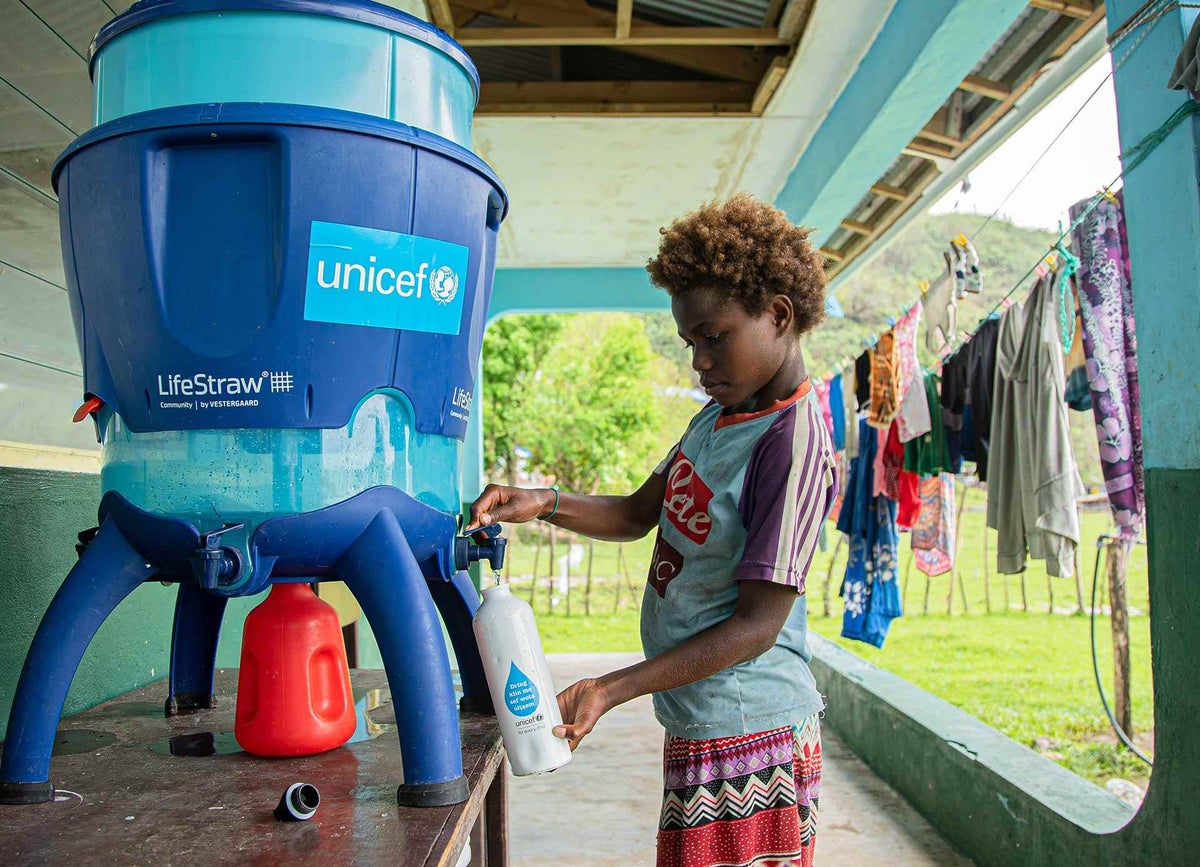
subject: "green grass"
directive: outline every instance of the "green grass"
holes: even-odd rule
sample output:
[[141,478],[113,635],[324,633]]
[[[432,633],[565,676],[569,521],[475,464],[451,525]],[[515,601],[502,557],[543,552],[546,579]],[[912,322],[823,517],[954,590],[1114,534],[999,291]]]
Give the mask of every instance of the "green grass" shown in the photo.
[[[895,620],[883,650],[839,638],[841,607],[837,592],[845,565],[845,545],[834,553],[835,534],[830,527],[830,551],[818,555],[809,577],[809,606],[812,630],[965,710],[1015,740],[1032,747],[1097,784],[1117,775],[1144,785],[1149,770],[1128,751],[1117,746],[1095,691],[1090,652],[1088,617],[1077,615],[1079,593],[1074,579],[1047,579],[1042,564],[1032,563],[1024,576],[1024,598],[1021,576],[998,576],[990,567],[985,587],[983,492],[971,490],[964,515],[959,568],[968,609],[957,586],[947,616],[948,575],[927,580],[916,568],[906,569],[910,555],[907,537],[901,537],[901,572],[907,616]],[[611,652],[640,650],[637,610],[653,539],[623,545],[596,543],[593,564],[592,615],[584,616],[586,549],[583,563],[572,570],[569,617],[566,598],[560,594],[550,606],[547,537],[543,539],[533,603],[547,652]],[[1152,705],[1146,553],[1139,545],[1131,556],[1127,580],[1131,641],[1133,718],[1139,747],[1151,752]],[[511,549],[510,578],[514,591],[528,600],[538,527],[521,527]],[[1096,537],[1109,528],[1108,511],[1084,513],[1080,582],[1085,605],[1089,604]],[[1112,649],[1109,618],[1100,614],[1096,629],[1101,673],[1111,701]],[[618,548],[622,548],[629,574],[617,599]],[[988,531],[988,556],[994,564],[995,533]],[[565,541],[560,533],[554,556],[563,556]],[[823,615],[828,576],[830,617]],[[929,589],[928,614],[923,614],[927,582]],[[1100,583],[1107,590],[1102,561]],[[1055,613],[1048,613],[1052,593]]]

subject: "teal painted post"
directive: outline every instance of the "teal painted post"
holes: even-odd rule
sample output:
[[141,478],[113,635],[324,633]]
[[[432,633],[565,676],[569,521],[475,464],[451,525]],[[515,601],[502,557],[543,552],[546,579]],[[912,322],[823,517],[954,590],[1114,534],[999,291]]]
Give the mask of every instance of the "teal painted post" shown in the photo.
[[[1155,768],[1142,810],[1130,829],[1136,843],[1135,860],[1144,863],[1195,863],[1200,846],[1200,692],[1196,688],[1195,673],[1200,667],[1200,643],[1195,640],[1200,611],[1195,564],[1200,561],[1200,535],[1194,526],[1200,498],[1200,393],[1193,358],[1200,329],[1200,124],[1194,116],[1177,128],[1125,181],[1124,192],[1137,328],[1146,471],[1155,718]],[[1167,90],[1167,80],[1197,10],[1171,9],[1135,31],[1112,47],[1121,147],[1125,151],[1156,129],[1188,98],[1184,92]],[[1110,33],[1141,9],[1143,0],[1107,0]],[[1170,8],[1165,1],[1152,6]]]
[[1027,4],[1027,0],[899,0],[847,86],[789,176],[775,202],[794,222],[816,228],[821,239],[829,239],[842,219],[976,65],[983,47],[995,42]]

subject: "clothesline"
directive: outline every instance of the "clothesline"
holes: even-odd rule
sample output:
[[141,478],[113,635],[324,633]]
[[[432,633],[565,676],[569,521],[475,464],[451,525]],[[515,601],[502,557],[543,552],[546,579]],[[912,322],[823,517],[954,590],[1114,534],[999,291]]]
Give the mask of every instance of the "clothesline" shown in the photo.
[[[1025,282],[1087,216],[1111,193],[1114,186],[1143,162],[1182,121],[1193,115],[1200,113],[1200,104],[1190,99],[1185,102],[1161,125],[1119,156],[1124,164],[1121,172],[1092,198],[1086,208],[1058,238],[1046,250],[1014,285],[998,300],[985,317],[949,352],[941,357],[942,363],[966,345],[977,332],[980,326],[994,315],[1012,295],[1016,293]],[[852,359],[843,358],[823,378],[827,380],[845,368]],[[923,299],[919,298],[903,308],[901,316]]]

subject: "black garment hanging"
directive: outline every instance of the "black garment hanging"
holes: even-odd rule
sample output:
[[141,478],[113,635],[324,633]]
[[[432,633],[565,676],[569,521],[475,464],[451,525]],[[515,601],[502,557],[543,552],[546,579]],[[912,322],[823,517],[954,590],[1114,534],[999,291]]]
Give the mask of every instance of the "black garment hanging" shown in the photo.
[[999,319],[990,319],[982,323],[964,350],[967,362],[968,400],[971,410],[973,432],[970,452],[967,451],[967,443],[963,443],[963,456],[976,461],[979,480],[986,481],[987,473],[997,341],[999,330]]
[[870,403],[871,381],[871,369],[872,365],[870,351],[863,352],[855,361],[855,395],[857,402],[857,408],[859,412],[865,411]]

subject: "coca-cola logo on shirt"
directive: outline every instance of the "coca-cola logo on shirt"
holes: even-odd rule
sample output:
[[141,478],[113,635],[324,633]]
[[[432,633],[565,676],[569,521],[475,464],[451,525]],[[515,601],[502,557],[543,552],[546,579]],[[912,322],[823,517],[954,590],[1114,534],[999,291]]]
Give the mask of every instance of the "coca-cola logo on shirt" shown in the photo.
[[713,494],[697,473],[694,465],[681,451],[669,471],[664,499],[664,508],[672,524],[682,533],[697,544],[704,544],[711,529],[711,518],[708,510]]
[[667,542],[663,537],[660,529],[657,536],[648,577],[649,583],[653,586],[660,598],[665,598],[666,587],[679,573],[682,569],[684,560],[683,555]]

